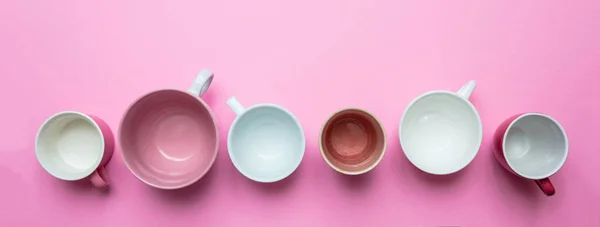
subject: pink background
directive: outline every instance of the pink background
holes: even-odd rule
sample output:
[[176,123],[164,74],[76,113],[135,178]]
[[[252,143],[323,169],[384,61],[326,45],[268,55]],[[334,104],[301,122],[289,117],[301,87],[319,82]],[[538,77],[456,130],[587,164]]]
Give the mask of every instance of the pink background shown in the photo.
[[[0,226],[327,226],[434,226],[438,225],[491,226],[600,226],[600,182],[598,177],[600,153],[597,131],[600,122],[600,1],[517,1],[505,0],[483,1],[316,0],[294,1],[261,0],[175,1],[63,1],[3,0],[0,4],[0,93],[2,106],[0,152]],[[86,184],[68,183],[53,179],[35,160],[34,138],[38,128],[45,118],[58,111],[77,110],[95,114],[105,119],[115,132],[124,110],[131,101],[148,91],[160,88],[187,88],[201,68],[212,69],[217,77],[205,98],[216,114],[221,128],[221,150],[216,164],[210,173],[198,183],[181,191],[159,191],[146,186],[127,171],[118,149],[108,168],[114,184],[110,194],[104,194]],[[470,78],[478,82],[472,99],[484,122],[484,141],[478,157],[466,169],[452,176],[436,177],[421,173],[406,160],[398,143],[398,124],[405,106],[417,95],[432,89],[456,90]],[[269,101],[285,106],[300,119],[307,137],[307,150],[300,168],[289,178],[277,184],[258,184],[244,178],[230,162],[226,149],[226,134],[234,117],[224,101],[234,94],[245,106]],[[552,115],[566,128],[570,142],[570,155],[563,169],[551,178],[557,189],[556,197],[546,198],[533,183],[513,177],[495,162],[489,148],[493,131],[501,121],[513,114],[527,111],[539,111]],[[334,110],[350,105],[366,108],[378,116],[386,127],[389,147],[383,161],[374,171],[359,177],[342,176],[328,167],[318,152],[317,136],[322,123]]]

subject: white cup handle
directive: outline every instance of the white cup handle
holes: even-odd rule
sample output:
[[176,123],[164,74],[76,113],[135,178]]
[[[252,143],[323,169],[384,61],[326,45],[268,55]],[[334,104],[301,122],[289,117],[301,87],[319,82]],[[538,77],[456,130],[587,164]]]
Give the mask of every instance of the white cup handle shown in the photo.
[[476,86],[475,80],[470,80],[459,89],[457,93],[458,96],[466,100],[468,100],[471,95],[473,92]]
[[188,90],[191,93],[197,96],[201,97],[208,89],[214,77],[213,73],[210,70],[204,69],[199,72],[199,73],[193,83]]
[[227,100],[227,103],[234,113],[239,116],[240,115],[245,111],[245,109],[241,103],[234,97],[232,97]]

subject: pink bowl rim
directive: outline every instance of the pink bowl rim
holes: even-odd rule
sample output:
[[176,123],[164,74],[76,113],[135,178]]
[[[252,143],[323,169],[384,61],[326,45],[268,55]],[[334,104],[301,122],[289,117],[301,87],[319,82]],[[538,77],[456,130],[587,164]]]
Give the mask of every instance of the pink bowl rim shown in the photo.
[[[139,180],[146,184],[156,188],[161,189],[169,190],[180,189],[192,185],[198,181],[208,173],[214,164],[218,155],[220,144],[219,127],[215,115],[210,107],[202,98],[190,93],[191,92],[175,89],[159,89],[147,93],[139,97],[129,104],[119,123],[118,136],[118,142],[120,150],[121,156],[128,170]],[[137,174],[133,171],[131,165],[128,160],[124,154],[125,152],[122,145],[122,141],[121,137],[122,133],[122,127],[126,117],[132,108],[142,100],[150,95],[167,91],[173,91],[185,94],[196,99],[208,112],[210,116],[214,126],[216,137],[216,144],[215,149],[213,152],[213,156],[207,168],[200,174],[190,181],[179,185],[171,186],[166,186],[157,184],[153,184],[144,179]]]

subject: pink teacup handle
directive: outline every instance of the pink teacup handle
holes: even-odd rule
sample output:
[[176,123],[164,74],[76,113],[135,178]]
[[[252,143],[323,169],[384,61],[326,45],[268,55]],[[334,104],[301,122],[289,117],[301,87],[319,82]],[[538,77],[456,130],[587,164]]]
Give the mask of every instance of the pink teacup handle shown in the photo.
[[106,171],[104,167],[99,167],[89,178],[92,183],[95,187],[104,189],[108,189],[109,185],[109,182],[107,176]]
[[535,181],[539,188],[543,191],[546,196],[553,196],[555,193],[555,189],[551,182],[548,178],[543,178],[545,179],[535,180]]

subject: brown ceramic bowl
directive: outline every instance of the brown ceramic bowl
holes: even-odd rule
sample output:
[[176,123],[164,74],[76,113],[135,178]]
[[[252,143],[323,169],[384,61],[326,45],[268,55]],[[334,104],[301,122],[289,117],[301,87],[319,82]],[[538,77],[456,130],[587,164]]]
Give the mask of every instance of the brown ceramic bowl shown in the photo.
[[370,113],[361,109],[350,108],[343,109],[333,114],[327,121],[322,128],[319,139],[319,144],[321,153],[326,162],[334,169],[341,173],[349,175],[357,175],[368,172],[372,169],[380,162],[384,155],[386,147],[386,140],[385,131],[381,123]]

